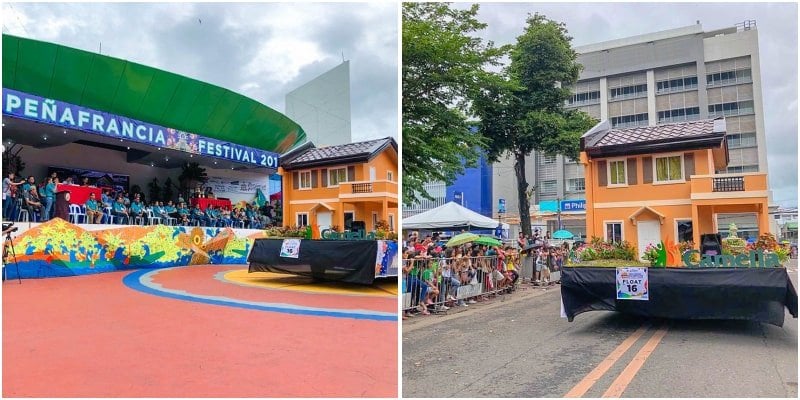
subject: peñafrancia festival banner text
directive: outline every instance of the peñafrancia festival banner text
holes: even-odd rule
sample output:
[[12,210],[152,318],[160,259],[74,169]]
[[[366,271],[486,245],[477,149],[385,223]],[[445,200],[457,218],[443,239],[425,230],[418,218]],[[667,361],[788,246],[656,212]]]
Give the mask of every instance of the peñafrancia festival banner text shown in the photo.
[[277,169],[279,165],[279,154],[205,137],[100,111],[88,108],[9,89],[3,87],[3,114],[28,120],[56,125],[67,128],[119,139],[123,139],[158,147],[163,147],[205,156],[210,156],[251,165]]

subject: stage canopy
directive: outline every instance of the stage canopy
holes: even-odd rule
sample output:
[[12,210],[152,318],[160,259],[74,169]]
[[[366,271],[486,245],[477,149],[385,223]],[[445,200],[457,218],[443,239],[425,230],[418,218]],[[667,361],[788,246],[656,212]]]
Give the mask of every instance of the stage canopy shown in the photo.
[[[243,168],[277,168],[277,156],[305,141],[305,133],[299,125],[284,115],[252,99],[220,87],[169,72],[128,61],[51,43],[22,38],[4,34],[2,56],[4,145],[22,144],[40,148],[57,146],[72,142],[129,151],[129,161],[169,168],[176,167],[187,161],[216,161],[220,167]],[[174,146],[166,145],[171,136]]]
[[484,216],[466,208],[454,202],[450,202],[441,206],[413,216],[408,218],[404,218],[402,225],[403,229],[442,229],[440,230],[479,228],[490,229],[494,229],[499,226],[499,222],[493,219]]

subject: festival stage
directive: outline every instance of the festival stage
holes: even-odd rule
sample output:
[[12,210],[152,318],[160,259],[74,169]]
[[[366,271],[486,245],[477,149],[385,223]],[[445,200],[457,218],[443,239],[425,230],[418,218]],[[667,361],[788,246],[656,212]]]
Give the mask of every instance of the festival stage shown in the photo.
[[785,268],[649,268],[649,300],[619,300],[616,294],[616,269],[597,267],[567,267],[562,269],[561,286],[563,309],[569,321],[573,321],[575,316],[584,312],[602,310],[615,311],[647,317],[678,319],[733,319],[757,321],[779,326],[784,325],[785,307],[794,318],[798,318],[798,300],[797,293]]

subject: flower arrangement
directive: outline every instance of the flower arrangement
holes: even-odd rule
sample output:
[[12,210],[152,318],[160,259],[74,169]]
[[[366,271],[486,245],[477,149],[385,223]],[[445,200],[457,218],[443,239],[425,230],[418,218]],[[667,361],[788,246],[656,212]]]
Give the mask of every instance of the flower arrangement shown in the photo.
[[601,238],[593,237],[590,242],[579,247],[576,252],[578,258],[582,261],[590,261],[599,259],[635,260],[636,251],[630,243],[626,241],[618,242],[603,241]]
[[658,253],[656,247],[651,244],[648,244],[645,250],[644,254],[644,258],[649,262],[651,266],[654,266],[658,258]]

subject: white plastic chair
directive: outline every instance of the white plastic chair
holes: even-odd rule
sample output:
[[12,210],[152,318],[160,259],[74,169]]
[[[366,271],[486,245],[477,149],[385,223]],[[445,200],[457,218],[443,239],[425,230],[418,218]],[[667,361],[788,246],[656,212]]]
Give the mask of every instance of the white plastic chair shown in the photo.
[[[82,206],[75,204],[69,204],[69,218],[70,222],[75,223],[73,224],[85,223],[86,219],[86,214],[82,210]],[[79,219],[83,216],[83,222]]]
[[147,212],[148,224],[153,225],[154,223],[152,222],[156,221],[157,224],[161,224],[161,222],[162,218],[154,216],[153,210],[149,208],[145,211]]

